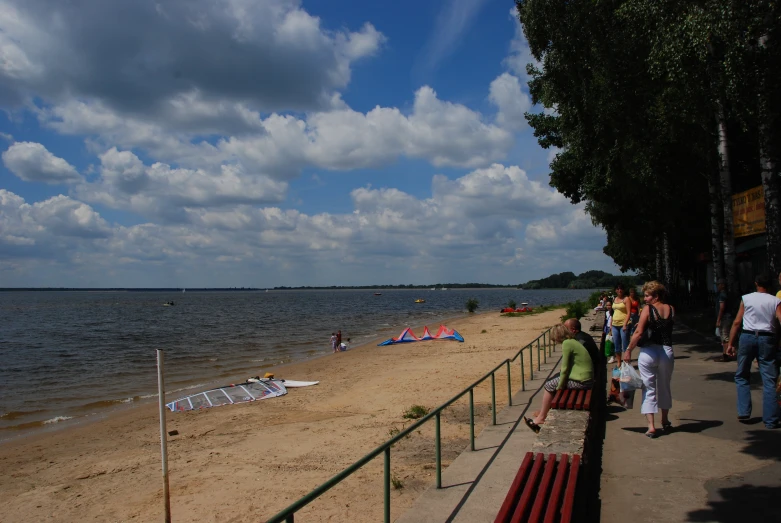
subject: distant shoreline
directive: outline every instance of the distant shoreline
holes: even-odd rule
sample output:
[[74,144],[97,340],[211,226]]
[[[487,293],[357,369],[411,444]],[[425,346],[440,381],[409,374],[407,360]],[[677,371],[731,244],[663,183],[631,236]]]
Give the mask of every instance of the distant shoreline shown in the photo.
[[[425,285],[413,286],[409,285],[389,286],[333,286],[315,287],[311,286],[295,287],[251,288],[184,288],[180,287],[170,288],[81,288],[59,287],[21,287],[17,288],[7,287],[0,288],[0,292],[40,292],[44,291],[51,292],[180,292],[184,290],[188,292],[263,292],[267,290],[277,291],[300,290],[371,290],[375,291],[386,290],[428,290],[485,289],[510,289],[525,290],[514,285],[466,284],[447,284],[445,285]],[[553,288],[547,289],[540,288],[534,290],[557,290]]]

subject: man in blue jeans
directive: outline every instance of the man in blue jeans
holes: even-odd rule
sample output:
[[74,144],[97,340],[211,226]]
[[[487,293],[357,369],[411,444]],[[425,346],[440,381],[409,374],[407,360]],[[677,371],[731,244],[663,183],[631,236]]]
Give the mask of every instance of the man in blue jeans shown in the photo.
[[[772,429],[781,428],[781,422],[776,394],[776,383],[778,376],[776,361],[778,351],[776,337],[776,319],[781,323],[781,300],[770,294],[771,280],[766,274],[759,274],[755,279],[756,292],[744,295],[731,329],[727,353],[731,356],[737,355],[737,368],[736,375],[738,421],[746,421],[751,417],[752,405],[749,381],[752,360],[757,359],[763,384],[763,420],[766,427]],[[734,348],[740,333],[738,351]]]

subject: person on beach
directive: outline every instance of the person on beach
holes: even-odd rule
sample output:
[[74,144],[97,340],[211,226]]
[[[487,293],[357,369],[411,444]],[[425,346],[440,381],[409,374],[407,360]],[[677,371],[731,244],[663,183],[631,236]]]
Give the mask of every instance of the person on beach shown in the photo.
[[[763,420],[766,428],[773,429],[780,428],[779,409],[776,393],[776,383],[778,378],[777,357],[778,351],[776,337],[778,322],[781,322],[781,299],[769,294],[771,283],[770,278],[763,273],[755,277],[756,292],[744,295],[732,325],[727,351],[728,356],[737,356],[737,370],[734,377],[736,383],[738,420],[742,422],[749,420],[752,412],[752,403],[750,385],[751,364],[754,359],[758,360],[760,374],[763,384]],[[740,333],[738,350],[735,346],[737,340]]]
[[639,319],[640,306],[640,302],[638,297],[636,287],[632,286],[629,290],[629,301],[630,305],[629,324],[629,339],[636,329]]
[[336,346],[337,348],[341,348],[342,342],[342,335],[341,330],[338,330],[336,336],[337,337],[336,342]]
[[729,296],[726,290],[726,280],[722,278],[718,280],[717,287],[718,293],[716,303],[716,312],[717,316],[715,328],[719,331],[719,337],[722,347],[722,356],[715,361],[729,362],[732,358],[727,353],[727,351],[733,318],[732,317]]
[[622,352],[627,348],[629,335],[628,330],[628,323],[630,307],[628,298],[625,294],[625,289],[623,284],[619,283],[616,287],[616,297],[613,301],[612,306],[612,326],[611,330],[615,349],[615,358],[611,357],[609,364],[614,362],[618,365]]
[[666,289],[662,284],[656,281],[650,281],[643,286],[644,300],[647,306],[642,309],[637,327],[623,356],[623,361],[630,365],[632,352],[639,344],[644,332],[648,331],[647,341],[642,345],[638,361],[639,373],[643,382],[641,412],[647,417],[648,429],[645,435],[651,438],[656,437],[655,416],[661,409],[661,422],[663,430],[670,431],[672,427],[669,417],[669,411],[672,406],[671,382],[674,366],[674,356],[672,344],[672,331],[674,319],[674,308],[665,303]]
[[541,427],[544,423],[550,408],[556,390],[566,389],[589,390],[593,385],[594,369],[591,356],[584,346],[574,338],[573,333],[563,324],[558,324],[551,329],[551,339],[556,343],[561,343],[562,347],[561,368],[558,374],[550,379],[543,385],[544,391],[541,407],[535,419],[524,417],[525,424],[536,433],[540,431]]
[[339,348],[337,344],[337,339],[336,334],[332,332],[332,334],[330,340],[331,346],[334,353],[338,352]]
[[575,318],[569,318],[563,323],[573,335],[574,339],[581,343],[588,352],[592,360],[592,364],[595,366],[600,364],[604,365],[603,356],[604,352],[601,354],[592,336],[581,331],[582,327],[580,321]]

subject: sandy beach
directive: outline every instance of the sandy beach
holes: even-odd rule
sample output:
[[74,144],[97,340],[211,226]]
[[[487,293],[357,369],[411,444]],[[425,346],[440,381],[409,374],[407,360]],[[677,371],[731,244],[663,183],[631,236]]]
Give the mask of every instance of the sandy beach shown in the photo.
[[[318,386],[290,390],[286,396],[263,401],[167,415],[167,431],[179,431],[168,440],[172,521],[256,522],[272,516],[388,439],[393,431],[411,424],[402,414],[413,405],[439,406],[556,322],[564,312],[560,310],[524,317],[503,317],[497,312],[480,313],[448,323],[465,337],[465,343],[433,341],[383,347],[368,345],[345,352],[291,365],[277,371],[277,377],[299,380],[321,380]],[[3,521],[163,521],[159,428],[156,403],[123,411],[97,422],[0,444],[0,463],[2,467],[0,513]],[[296,514],[303,521],[382,521],[382,458],[378,458]],[[434,455],[433,422],[392,448],[392,474],[399,488],[392,491],[392,517],[398,517],[434,480]],[[442,420],[442,457],[444,467],[463,451],[469,440],[469,406],[465,397],[445,411]],[[477,433],[490,419],[490,380],[475,391]],[[497,408],[506,405],[506,373],[497,373]],[[518,365],[512,367],[513,391],[521,388]]]

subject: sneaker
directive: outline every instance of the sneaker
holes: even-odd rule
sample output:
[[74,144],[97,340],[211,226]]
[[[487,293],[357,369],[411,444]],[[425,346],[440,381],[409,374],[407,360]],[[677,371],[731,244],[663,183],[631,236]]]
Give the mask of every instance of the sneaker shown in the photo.
[[614,361],[616,361],[614,356],[611,356],[608,361],[607,363],[611,364],[616,362]]

